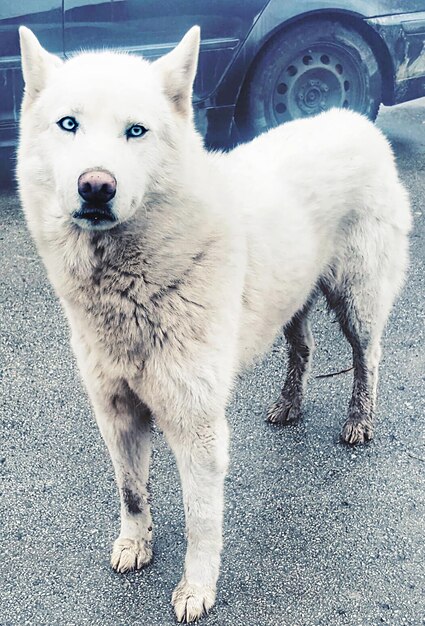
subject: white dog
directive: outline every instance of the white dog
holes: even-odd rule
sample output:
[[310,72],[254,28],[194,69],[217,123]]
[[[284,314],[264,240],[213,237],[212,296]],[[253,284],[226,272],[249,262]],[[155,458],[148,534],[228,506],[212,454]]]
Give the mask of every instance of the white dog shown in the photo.
[[223,483],[227,465],[228,433],[224,411],[237,370],[265,351],[283,326],[289,346],[289,367],[281,395],[268,414],[271,423],[297,419],[314,343],[306,317],[317,293],[323,291],[354,351],[354,389],[341,438],[352,445],[371,438],[381,335],[392,304],[402,284],[406,268],[410,214],[407,194],[399,181],[391,149],[383,136],[369,121],[352,112],[334,110],[312,119],[296,121],[271,131],[227,154],[206,152],[192,122],[191,96],[199,48],[199,27],[193,27],[171,53],[152,63],[131,55],[110,52],[84,53],[64,62],[46,52],[29,29],[20,28],[25,94],[22,110],[18,171],[20,193],[28,225],[72,328],[72,345],[102,433],[113,461],[121,500],[121,532],[112,550],[112,565],[119,573],[146,565],[152,556],[152,525],[147,487],[150,457],[150,424],[153,417],[175,453],[183,487],[188,542],[183,577],[171,597],[178,620],[194,621],[214,604],[222,543]]

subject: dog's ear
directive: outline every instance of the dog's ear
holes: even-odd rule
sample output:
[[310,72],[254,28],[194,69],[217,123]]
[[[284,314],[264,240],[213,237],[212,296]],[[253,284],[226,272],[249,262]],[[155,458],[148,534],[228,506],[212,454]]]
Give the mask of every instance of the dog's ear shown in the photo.
[[33,100],[42,91],[46,84],[50,73],[56,68],[62,64],[62,60],[56,56],[49,53],[41,46],[38,40],[31,30],[21,25],[19,29],[22,69],[25,85],[25,91]]
[[154,62],[154,65],[160,72],[165,92],[179,113],[186,117],[191,115],[192,109],[191,99],[192,97],[192,88],[197,68],[200,40],[200,26],[193,26],[186,34],[174,50]]

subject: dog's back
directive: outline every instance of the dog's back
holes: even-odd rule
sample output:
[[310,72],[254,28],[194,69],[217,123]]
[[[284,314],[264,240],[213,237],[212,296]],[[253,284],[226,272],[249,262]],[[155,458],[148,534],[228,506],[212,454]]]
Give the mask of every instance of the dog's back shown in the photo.
[[[314,118],[295,121],[265,133],[248,144],[240,146],[223,158],[226,175],[231,177],[238,196],[235,200],[248,240],[248,268],[244,293],[244,318],[242,326],[242,354],[248,359],[263,349],[267,342],[271,342],[284,321],[288,322],[303,306],[320,282],[343,273],[348,266],[357,263],[359,273],[365,264],[379,262],[383,276],[391,277],[391,297],[395,295],[402,282],[406,263],[406,235],[410,228],[411,218],[407,193],[399,180],[391,147],[380,131],[364,117],[350,111],[335,109]],[[361,249],[362,264],[354,257],[359,254]],[[347,249],[354,255],[351,261]]]

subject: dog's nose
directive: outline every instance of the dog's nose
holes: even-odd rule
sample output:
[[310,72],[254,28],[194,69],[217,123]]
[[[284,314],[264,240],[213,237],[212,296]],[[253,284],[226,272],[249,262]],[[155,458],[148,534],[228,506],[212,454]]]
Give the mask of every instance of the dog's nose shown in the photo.
[[115,196],[117,183],[113,175],[106,171],[102,170],[94,170],[81,174],[78,180],[78,194],[87,202],[97,204],[104,204],[111,200]]

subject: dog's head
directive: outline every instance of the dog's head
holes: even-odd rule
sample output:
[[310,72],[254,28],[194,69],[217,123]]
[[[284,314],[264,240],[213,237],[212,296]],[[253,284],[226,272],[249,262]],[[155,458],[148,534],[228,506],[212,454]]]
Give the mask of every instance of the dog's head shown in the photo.
[[45,210],[57,219],[70,221],[82,228],[92,230],[106,230],[128,220],[140,209],[148,192],[154,192],[164,177],[178,177],[179,163],[184,163],[178,153],[191,148],[188,144],[196,138],[193,127],[191,98],[199,48],[199,27],[194,26],[174,50],[152,63],[137,56],[106,51],[78,54],[65,62],[44,50],[33,33],[25,27],[20,28],[21,49],[25,91],[21,117],[21,132],[18,162],[18,178],[22,196],[35,194],[44,199]]

